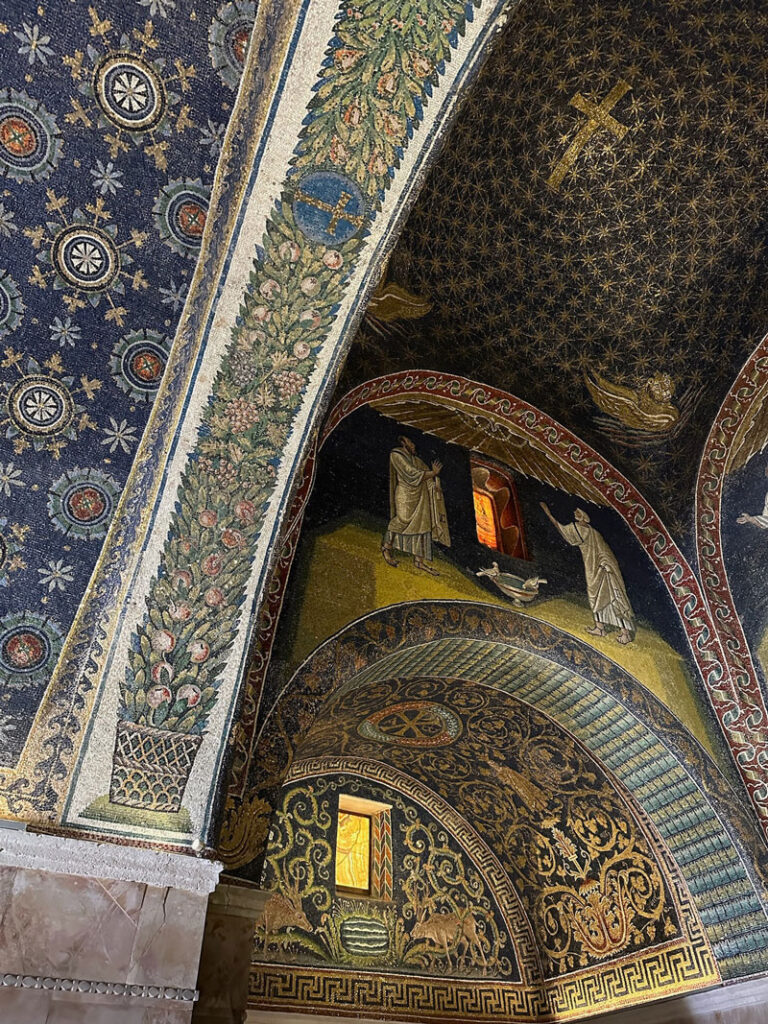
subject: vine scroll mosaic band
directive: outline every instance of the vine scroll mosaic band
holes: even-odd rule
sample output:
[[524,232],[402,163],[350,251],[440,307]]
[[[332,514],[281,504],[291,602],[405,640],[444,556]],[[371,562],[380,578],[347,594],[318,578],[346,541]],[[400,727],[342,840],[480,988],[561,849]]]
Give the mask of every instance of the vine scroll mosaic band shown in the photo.
[[[365,258],[379,260],[386,235],[408,204],[402,201],[451,111],[454,95],[443,86],[465,80],[476,67],[501,8],[444,0],[386,19],[375,2],[301,10],[300,16],[332,30],[314,85],[297,65],[302,33],[285,66],[284,81],[309,97],[306,113],[277,198],[270,211],[233,318],[217,341],[222,355],[215,376],[201,374],[187,397],[194,409],[178,424],[167,469],[166,495],[147,527],[144,558],[135,580],[142,580],[143,614],[131,608],[117,628],[102,666],[94,736],[107,730],[105,676],[120,690],[108,793],[97,793],[92,779],[105,768],[104,739],[85,753],[67,806],[66,821],[80,827],[150,838],[154,827],[184,844],[210,827],[210,804],[238,691],[230,680],[238,676],[251,631],[249,612],[263,589],[272,536],[290,492],[314,416],[351,331],[368,279]],[[187,788],[199,762],[196,788]]]
[[[747,716],[755,733],[763,738],[761,753],[764,760],[768,731],[768,723],[763,692],[728,581],[724,557],[722,531],[722,502],[726,476],[732,471],[740,449],[752,452],[749,436],[768,393],[768,338],[764,338],[747,361],[723,402],[707,439],[698,474],[696,489],[696,534],[697,552],[705,594],[712,610],[713,620],[732,669],[737,694],[742,709],[741,717]],[[761,800],[768,800],[768,783],[763,772],[763,780],[759,790]],[[739,753],[747,756],[748,750]]]

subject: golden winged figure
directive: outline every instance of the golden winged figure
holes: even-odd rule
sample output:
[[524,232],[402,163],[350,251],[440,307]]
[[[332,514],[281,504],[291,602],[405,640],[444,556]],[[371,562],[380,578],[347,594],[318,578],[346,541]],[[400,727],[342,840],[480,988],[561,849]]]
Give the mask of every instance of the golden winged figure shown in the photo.
[[[426,316],[432,308],[432,304],[428,299],[418,295],[390,278],[390,257],[387,257],[382,267],[378,285],[370,297],[358,339],[364,343],[376,337],[381,341],[389,342],[404,341],[409,337],[411,328],[408,322],[420,319]],[[403,258],[398,261],[398,269],[396,275],[408,277],[412,268],[410,258]]]
[[402,319],[418,319],[426,315],[432,308],[429,301],[409,291],[405,288],[393,282],[382,280],[370,299],[367,309],[367,315],[387,323]]
[[658,373],[648,378],[639,386],[633,389],[610,381],[596,372],[585,375],[585,383],[594,402],[603,413],[632,430],[661,434],[669,432],[680,418],[680,411],[671,401],[675,391],[675,383],[667,373]]

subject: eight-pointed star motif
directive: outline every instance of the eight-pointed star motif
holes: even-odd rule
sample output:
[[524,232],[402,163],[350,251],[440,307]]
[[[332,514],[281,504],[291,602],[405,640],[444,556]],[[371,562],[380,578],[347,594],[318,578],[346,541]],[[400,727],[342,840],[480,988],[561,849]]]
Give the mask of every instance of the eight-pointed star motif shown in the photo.
[[84,274],[89,275],[97,273],[104,266],[104,254],[98,247],[88,240],[84,239],[77,242],[72,246],[71,257],[73,263],[77,270]]

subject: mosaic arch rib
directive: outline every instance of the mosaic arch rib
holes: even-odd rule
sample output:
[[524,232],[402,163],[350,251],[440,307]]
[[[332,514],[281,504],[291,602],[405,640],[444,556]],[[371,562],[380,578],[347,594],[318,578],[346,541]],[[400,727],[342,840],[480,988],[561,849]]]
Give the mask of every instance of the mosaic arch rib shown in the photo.
[[726,645],[722,644],[697,578],[656,513],[637,490],[622,474],[583,441],[541,411],[508,393],[457,376],[418,370],[384,376],[359,386],[343,398],[328,416],[321,440],[321,445],[341,420],[360,407],[409,396],[424,396],[435,401],[480,411],[498,423],[510,422],[521,435],[533,438],[599,490],[608,505],[621,515],[659,572],[675,604],[711,702],[764,832],[768,836],[768,794],[763,765],[768,753],[768,735],[762,725],[766,720],[766,708],[760,692],[748,692],[748,702],[744,704],[732,673]]
[[260,700],[282,609],[291,568],[297,549],[307,504],[315,478],[316,462],[316,444],[315,442],[302,467],[302,475],[288,515],[284,521],[277,557],[273,565],[270,581],[255,624],[255,633],[243,689],[241,710],[230,735],[230,743],[232,760],[227,781],[227,813],[231,813],[234,801],[241,802],[247,786],[257,719],[260,708]]
[[[53,617],[66,637],[86,591],[107,530],[113,480],[121,495],[163,370],[163,346],[177,325],[195,263],[166,249],[152,223],[152,205],[169,178],[211,183],[234,94],[222,86],[207,54],[206,29],[222,0],[177,0],[176,7],[92,1],[26,10],[24,4],[5,5],[0,35],[0,191],[0,334],[4,334],[0,378],[11,387],[0,396],[5,446],[0,459],[14,462],[0,504],[11,522],[27,530],[26,549],[14,558],[13,587],[3,591],[2,610]],[[72,716],[59,704],[56,725],[46,732],[33,725],[48,688],[55,659],[43,681],[4,704],[0,727],[13,741],[3,746],[0,790],[21,817],[35,820],[48,802],[48,771],[32,749],[69,729],[63,723],[84,721],[79,707]],[[47,502],[62,473],[91,474],[91,484],[66,497],[64,517]],[[146,333],[146,345],[124,352],[121,368],[141,387],[121,389],[122,372],[109,374],[119,339]],[[149,154],[150,144],[165,155],[165,170]],[[183,221],[191,207],[182,204],[175,219]],[[100,470],[112,479],[96,484],[93,477]]]
[[33,820],[57,820],[83,736],[83,731],[93,704],[95,683],[103,665],[104,645],[113,633],[109,618],[128,598],[129,570],[141,543],[146,509],[156,498],[163,484],[162,455],[169,448],[178,418],[177,406],[192,378],[200,348],[198,326],[205,323],[216,295],[216,282],[225,265],[227,241],[235,228],[239,198],[245,189],[272,96],[272,87],[289,41],[282,28],[294,13],[288,0],[278,0],[265,7],[260,22],[260,60],[246,67],[217,173],[217,188],[212,200],[207,242],[196,267],[176,336],[174,358],[165,375],[166,387],[160,391],[132,466],[130,486],[126,487],[113,531],[102,546],[90,586],[80,604],[17,767],[0,773],[0,805],[7,816]]
[[[382,22],[378,5],[369,2],[337,9],[329,4],[300,7],[280,86],[307,95],[304,113],[275,100],[272,130],[282,139],[290,123],[299,142],[283,155],[281,197],[265,209],[263,194],[253,193],[258,215],[244,202],[239,214],[248,226],[262,225],[263,243],[253,260],[252,245],[241,232],[229,250],[232,262],[218,282],[217,332],[205,336],[206,358],[220,365],[212,384],[203,374],[184,396],[187,411],[168,440],[169,457],[155,468],[165,474],[165,499],[148,508],[136,541],[145,547],[143,559],[133,554],[131,581],[135,593],[146,594],[146,612],[135,601],[111,612],[94,680],[98,693],[89,735],[96,738],[118,723],[113,759],[104,740],[87,746],[67,799],[64,820],[71,827],[189,844],[195,834],[207,835],[213,791],[237,695],[231,679],[238,676],[250,634],[248,610],[263,590],[271,542],[321,399],[346,344],[369,279],[368,253],[379,261],[396,216],[404,216],[406,199],[455,103],[454,91],[474,72],[502,7],[475,7],[453,0],[412,8],[406,19]],[[313,39],[328,41],[314,82],[307,79],[305,57],[319,58]],[[152,819],[152,813],[179,814],[182,807],[193,816],[190,834],[180,819]],[[102,789],[110,758],[112,779],[108,795]],[[273,172],[279,160],[275,152],[263,156]],[[130,811],[138,811],[142,821],[126,825]],[[237,254],[247,249],[252,255],[244,266]]]
[[[229,779],[225,830],[231,834],[248,787],[248,768],[252,758],[261,696],[280,610],[315,469],[317,452],[314,448],[307,459],[305,480],[285,521],[285,536],[268,591],[269,597],[261,609],[258,642],[255,646],[244,696],[244,708],[233,733],[234,760]],[[589,485],[595,492],[591,500],[596,498],[623,511],[627,505],[613,502],[613,494],[617,493],[640,503],[642,534],[634,515],[629,524],[661,573],[679,609],[702,612],[706,635],[714,635],[713,623],[699,597],[693,605],[688,601],[685,584],[692,585],[694,594],[699,594],[698,582],[651,510],[641,514],[648,507],[618,472],[578,439],[570,468],[573,473],[590,473]],[[453,377],[421,371],[412,371],[371,382],[356,389],[342,399],[330,413],[318,443],[322,447],[342,419],[368,401],[379,402],[384,394],[407,395],[411,386],[416,393],[429,397],[447,381],[454,401],[464,385],[478,397],[483,413],[487,413],[487,395],[496,395],[497,402],[506,398],[519,411],[530,410],[540,428],[535,435],[537,443],[548,446],[552,438],[571,438],[571,434],[534,408],[511,395]],[[700,655],[696,660],[706,680],[708,665],[716,674],[725,657],[721,646],[712,643],[709,661]],[[695,656],[699,653],[698,635],[690,630],[690,622],[680,613]],[[529,434],[527,416],[518,416],[516,427],[521,437]],[[657,544],[648,524],[655,524],[661,532],[662,544]],[[670,544],[680,560],[667,561],[663,571]],[[577,456],[584,451],[592,454],[584,463]],[[678,574],[675,568],[679,563],[686,567],[685,575]]]
[[[696,544],[703,586],[723,648],[727,652],[738,694],[756,729],[768,733],[768,722],[762,691],[750,650],[730,590],[724,561],[722,535],[722,502],[725,479],[740,449],[750,444],[744,434],[752,424],[752,416],[760,409],[768,394],[768,336],[760,343],[748,359],[722,403],[708,436],[700,464],[696,487]],[[768,783],[764,783],[764,791],[768,794]]]

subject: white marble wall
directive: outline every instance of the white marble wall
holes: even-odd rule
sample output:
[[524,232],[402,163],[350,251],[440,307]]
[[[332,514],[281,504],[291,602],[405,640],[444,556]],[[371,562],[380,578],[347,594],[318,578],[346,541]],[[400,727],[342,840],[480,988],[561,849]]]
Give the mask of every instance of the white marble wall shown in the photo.
[[172,986],[194,990],[206,905],[205,896],[137,883],[74,877],[29,870],[0,867],[0,945],[3,973]]
[[[0,837],[0,1023],[12,1024],[188,1024],[193,1008],[209,888],[218,870],[204,864],[196,873],[194,858],[160,855],[156,864],[146,860],[145,851],[118,848],[120,869],[116,868],[114,848],[74,842],[70,861],[73,872],[101,869],[110,878],[42,869],[42,863],[64,866],[71,841],[50,836]],[[179,888],[169,882],[184,877],[191,888]]]
[[181,1004],[173,1005],[157,1005],[156,1000],[131,1000],[118,1005],[108,997],[91,997],[83,995],[62,995],[54,997],[40,991],[2,990],[0,994],[0,1020],[5,1024],[189,1024],[191,1017],[191,1006]]

